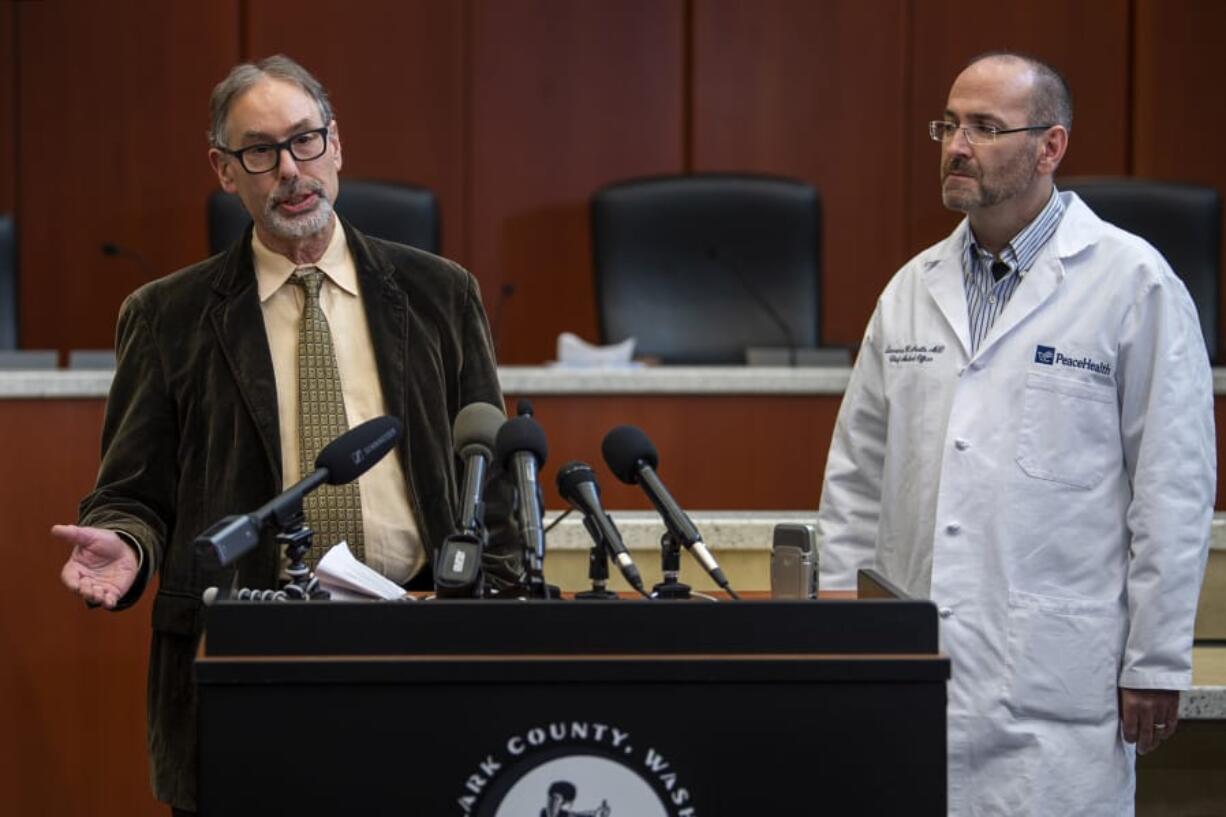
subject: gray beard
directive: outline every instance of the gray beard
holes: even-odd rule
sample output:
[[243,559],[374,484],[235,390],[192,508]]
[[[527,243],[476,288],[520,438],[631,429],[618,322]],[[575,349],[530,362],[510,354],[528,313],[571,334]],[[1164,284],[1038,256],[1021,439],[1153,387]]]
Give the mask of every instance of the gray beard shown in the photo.
[[268,229],[277,237],[287,239],[302,239],[321,233],[330,222],[333,211],[332,205],[320,191],[318,195],[318,203],[315,209],[308,213],[292,217],[284,217],[274,206],[266,211]]

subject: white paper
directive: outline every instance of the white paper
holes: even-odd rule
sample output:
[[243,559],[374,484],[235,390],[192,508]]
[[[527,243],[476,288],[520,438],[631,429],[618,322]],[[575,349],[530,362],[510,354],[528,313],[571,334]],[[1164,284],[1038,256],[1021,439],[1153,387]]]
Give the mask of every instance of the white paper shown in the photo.
[[405,596],[404,589],[368,566],[357,560],[352,554],[346,541],[342,540],[327,551],[316,567],[315,573],[324,589],[340,591],[333,596],[339,600],[352,600],[356,597],[395,600]]
[[557,346],[557,360],[555,365],[566,367],[616,368],[633,367],[639,365],[632,360],[636,341],[632,336],[619,343],[606,346],[589,344],[571,332],[564,332],[558,335]]

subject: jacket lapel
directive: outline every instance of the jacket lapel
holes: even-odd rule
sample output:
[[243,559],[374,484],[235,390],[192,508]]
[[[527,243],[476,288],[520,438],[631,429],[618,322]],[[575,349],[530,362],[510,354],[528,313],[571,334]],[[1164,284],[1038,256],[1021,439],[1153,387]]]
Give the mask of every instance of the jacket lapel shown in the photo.
[[960,252],[964,246],[964,236],[967,229],[965,219],[946,240],[934,249],[930,257],[923,260],[922,279],[953,335],[957,337],[966,359],[970,358],[969,323]]
[[982,356],[1004,337],[1022,322],[1054,293],[1063,277],[1064,271],[1059,258],[1051,250],[1055,242],[1049,242],[1048,246],[1019,284],[1000,315],[992,326],[979,348],[976,356]]
[[280,485],[282,480],[279,424],[275,377],[256,285],[250,243],[250,227],[242,240],[229,250],[213,282],[213,287],[218,299],[210,308],[209,319],[232,375],[236,391],[253,420],[268,464]]
[[408,307],[406,294],[394,281],[392,269],[364,237],[345,223],[346,235],[354,261],[386,408],[388,414],[400,419],[404,426],[400,447],[403,462],[408,466],[409,432],[407,395],[410,374],[407,370],[408,351]]

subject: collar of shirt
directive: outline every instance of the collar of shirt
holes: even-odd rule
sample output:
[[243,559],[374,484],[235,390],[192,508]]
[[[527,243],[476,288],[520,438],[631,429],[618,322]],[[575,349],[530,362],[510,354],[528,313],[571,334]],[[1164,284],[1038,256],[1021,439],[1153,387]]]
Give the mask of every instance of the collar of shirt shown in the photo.
[[968,224],[964,273],[968,278],[973,277],[977,269],[988,276],[987,284],[990,288],[995,282],[991,279],[990,266],[998,258],[1009,266],[1010,272],[1018,271],[1018,277],[1024,277],[1034,263],[1040,251],[1055,233],[1065,209],[1054,185],[1047,203],[1037,216],[1018,233],[1005,247],[998,256],[993,256],[990,252],[979,246]]
[[355,266],[349,259],[349,252],[344,229],[337,219],[329,244],[318,261],[310,265],[296,264],[290,259],[275,252],[262,243],[256,231],[252,231],[252,243],[253,259],[257,280],[259,298],[262,304],[285,284],[296,269],[306,266],[314,266],[322,271],[339,288],[352,295],[358,295]]

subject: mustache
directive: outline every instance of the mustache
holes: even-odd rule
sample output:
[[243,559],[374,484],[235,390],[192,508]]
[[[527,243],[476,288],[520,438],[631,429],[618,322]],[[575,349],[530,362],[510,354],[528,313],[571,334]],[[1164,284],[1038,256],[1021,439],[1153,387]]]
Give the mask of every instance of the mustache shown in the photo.
[[970,176],[977,179],[980,175],[973,169],[968,159],[955,156],[945,161],[942,166],[942,179],[953,173]]
[[324,190],[323,185],[320,181],[298,178],[281,181],[269,194],[266,204],[266,210],[271,211],[279,204],[290,199],[312,193],[324,199]]

